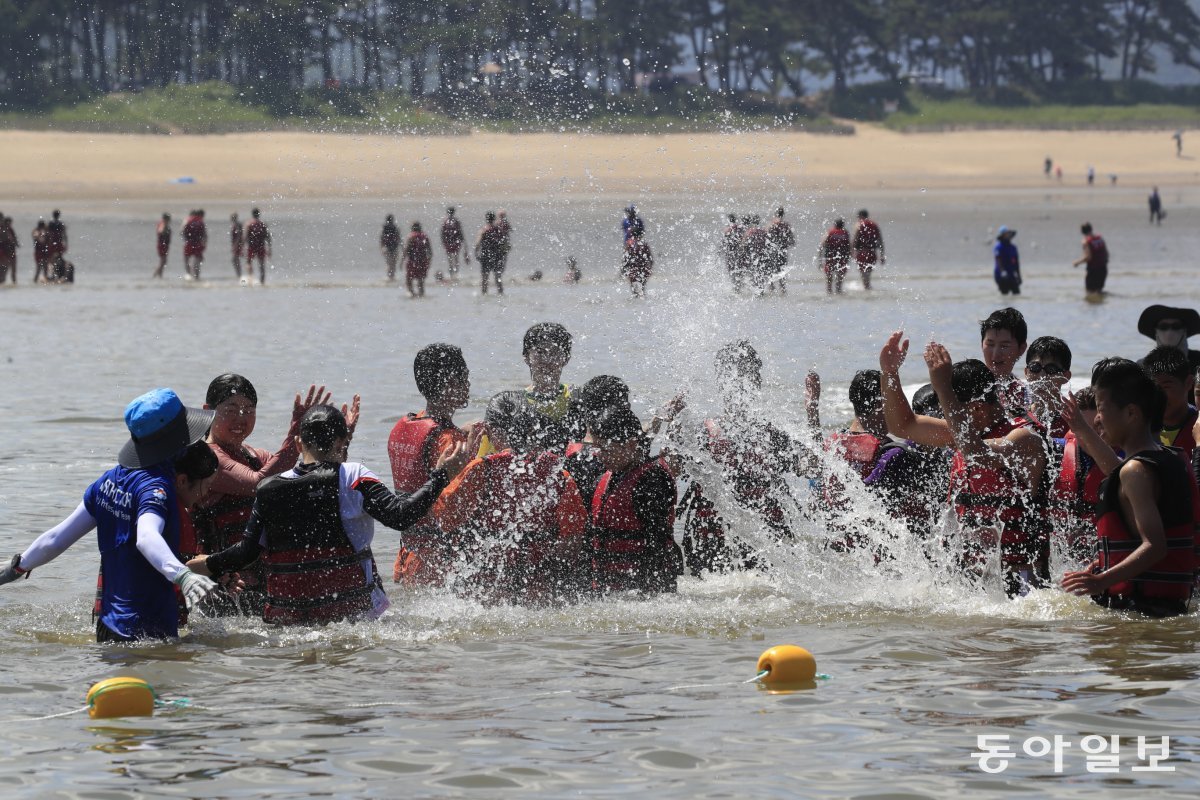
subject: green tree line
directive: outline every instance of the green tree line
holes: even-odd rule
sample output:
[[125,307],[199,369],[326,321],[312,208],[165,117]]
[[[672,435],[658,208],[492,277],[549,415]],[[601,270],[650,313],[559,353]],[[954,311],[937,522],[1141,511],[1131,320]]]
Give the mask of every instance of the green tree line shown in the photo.
[[0,94],[11,103],[34,103],[44,97],[216,80],[263,91],[288,90],[340,80],[375,89],[397,89],[415,96],[478,90],[564,94],[629,93],[647,87],[647,76],[658,76],[657,89],[681,77],[720,92],[802,96],[818,81],[830,81],[836,95],[867,75],[895,80],[909,74],[947,76],[978,92],[1009,86],[1034,88],[1099,79],[1103,62],[1115,63],[1122,81],[1145,79],[1156,70],[1155,53],[1165,53],[1179,64],[1199,65],[1200,19],[1187,0],[840,0],[426,0],[262,0],[253,3],[218,0],[0,0]]

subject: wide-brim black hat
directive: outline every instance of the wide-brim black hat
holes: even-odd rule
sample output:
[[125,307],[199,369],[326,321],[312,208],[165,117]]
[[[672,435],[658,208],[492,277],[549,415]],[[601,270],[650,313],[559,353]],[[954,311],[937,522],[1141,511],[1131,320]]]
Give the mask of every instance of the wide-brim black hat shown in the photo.
[[1139,318],[1137,326],[1139,333],[1151,339],[1156,339],[1156,328],[1159,322],[1164,319],[1179,319],[1186,328],[1188,337],[1200,335],[1200,313],[1193,309],[1169,307],[1164,305],[1152,305],[1144,310]]
[[118,464],[131,469],[149,468],[170,459],[192,444],[205,438],[212,423],[215,411],[184,407],[183,411],[154,434],[140,438],[131,436],[130,440],[123,446],[118,456]]

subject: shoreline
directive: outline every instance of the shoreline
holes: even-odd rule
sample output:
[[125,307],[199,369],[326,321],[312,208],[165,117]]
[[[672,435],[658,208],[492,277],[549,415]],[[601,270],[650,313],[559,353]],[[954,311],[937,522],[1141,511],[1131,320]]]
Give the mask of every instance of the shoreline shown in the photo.
[[[201,135],[99,134],[0,130],[0,148],[9,166],[0,179],[0,195],[11,200],[179,200],[215,196],[264,202],[292,198],[381,198],[399,195],[418,199],[488,193],[509,197],[577,197],[613,193],[623,197],[659,193],[755,192],[926,189],[1083,189],[1086,166],[1096,167],[1096,189],[1109,188],[1109,174],[1119,175],[1118,187],[1189,186],[1200,180],[1200,159],[1175,156],[1173,141],[1163,131],[1095,131],[979,130],[908,134],[861,123],[853,136],[773,131],[651,134],[490,133],[410,135],[279,132]],[[1044,157],[1061,158],[1064,181],[1047,180],[1041,169]],[[194,184],[171,183],[188,176]]]

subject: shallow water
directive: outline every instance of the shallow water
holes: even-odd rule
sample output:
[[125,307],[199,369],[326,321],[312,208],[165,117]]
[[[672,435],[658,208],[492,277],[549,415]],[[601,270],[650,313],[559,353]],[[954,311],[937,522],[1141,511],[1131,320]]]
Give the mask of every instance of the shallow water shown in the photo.
[[[562,610],[487,608],[437,594],[390,591],[394,608],[378,623],[276,631],[250,619],[199,620],[179,643],[103,648],[91,643],[90,601],[97,558],[87,539],[26,582],[0,588],[0,720],[26,719],[78,709],[90,683],[118,673],[143,676],[168,700],[190,700],[144,720],[91,721],[83,714],[3,726],[0,775],[10,797],[252,796],[606,796],[637,790],[664,797],[943,797],[952,795],[1111,796],[1122,790],[1191,798],[1199,791],[1197,616],[1163,622],[1123,618],[1049,589],[1013,602],[930,571],[910,552],[884,571],[863,557],[831,555],[807,544],[775,556],[772,572],[682,581],[680,595],[644,602],[613,600]],[[383,213],[433,224],[442,209],[372,201],[282,202],[263,209],[277,243],[268,287],[238,287],[223,257],[223,227],[216,223],[204,282],[184,284],[177,241],[167,281],[151,282],[153,218],[163,209],[143,202],[64,207],[80,284],[0,291],[5,459],[0,465],[0,553],[12,553],[66,514],[123,443],[120,413],[128,399],[153,385],[169,385],[197,405],[211,376],[233,369],[252,377],[261,396],[255,445],[278,446],[294,392],[314,380],[332,386],[339,401],[361,392],[364,410],[352,457],[386,474],[386,434],[399,414],[420,407],[411,378],[411,356],[424,343],[443,339],[462,345],[472,370],[471,420],[494,392],[526,382],[520,335],[533,321],[562,320],[576,335],[569,382],[609,371],[627,378],[643,416],[682,386],[690,391],[690,424],[717,410],[710,373],[712,352],[731,337],[750,337],[767,361],[764,404],[788,427],[800,423],[803,373],[814,366],[824,378],[823,418],[831,429],[849,421],[845,389],[855,369],[873,366],[885,334],[904,322],[917,344],[936,333],[958,358],[977,355],[977,321],[1001,304],[990,278],[989,236],[1000,223],[1018,228],[1027,282],[1018,301],[1034,335],[1057,334],[1072,344],[1077,377],[1103,355],[1141,356],[1151,344],[1134,330],[1137,316],[1151,302],[1200,305],[1195,192],[1164,197],[1172,215],[1161,229],[1146,226],[1140,189],[1090,192],[895,192],[803,198],[726,190],[710,198],[656,197],[641,204],[659,261],[646,302],[632,301],[616,276],[620,198],[564,196],[505,201],[517,231],[507,295],[480,297],[472,286],[431,286],[423,303],[386,284],[374,244]],[[768,212],[782,197],[802,243],[787,297],[734,298],[711,254],[726,210]],[[851,279],[846,296],[828,299],[809,258],[833,208],[848,217],[862,204],[882,223],[890,258],[869,294]],[[762,650],[787,641],[809,648],[828,677],[813,690],[780,696],[746,683]],[[1108,301],[1084,304],[1076,230],[1088,218],[1113,251]],[[979,734],[1008,734],[1019,755],[1001,775],[985,775],[971,757]],[[1088,773],[1079,740],[1087,734],[1120,735],[1120,773]],[[1138,737],[1170,736],[1173,772],[1136,772]],[[1019,751],[1026,738],[1058,735],[1068,743],[1063,770]],[[564,257],[575,254],[586,277],[581,287],[557,282]],[[40,208],[5,201],[23,231]],[[236,205],[197,199],[219,221]],[[904,382],[923,383],[923,366],[915,352]],[[397,535],[380,528],[376,550],[391,553]],[[536,268],[549,276],[539,285],[522,280]],[[474,221],[483,209],[466,204],[463,218]]]

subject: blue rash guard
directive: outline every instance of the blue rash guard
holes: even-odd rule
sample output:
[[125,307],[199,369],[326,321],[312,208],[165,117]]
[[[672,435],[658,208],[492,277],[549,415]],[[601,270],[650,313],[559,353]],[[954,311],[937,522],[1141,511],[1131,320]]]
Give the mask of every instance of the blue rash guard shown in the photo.
[[1019,278],[1020,274],[1019,256],[1017,247],[1011,242],[997,241],[994,247],[994,276],[996,280]]
[[85,491],[83,502],[87,511],[96,521],[103,579],[100,621],[119,636],[129,638],[168,638],[177,636],[179,613],[173,585],[151,565],[137,548],[137,521],[140,516],[150,514],[164,519],[163,538],[175,556],[179,555],[180,522],[174,482],[175,470],[169,463],[146,469],[133,469],[117,466],[105,473]]

